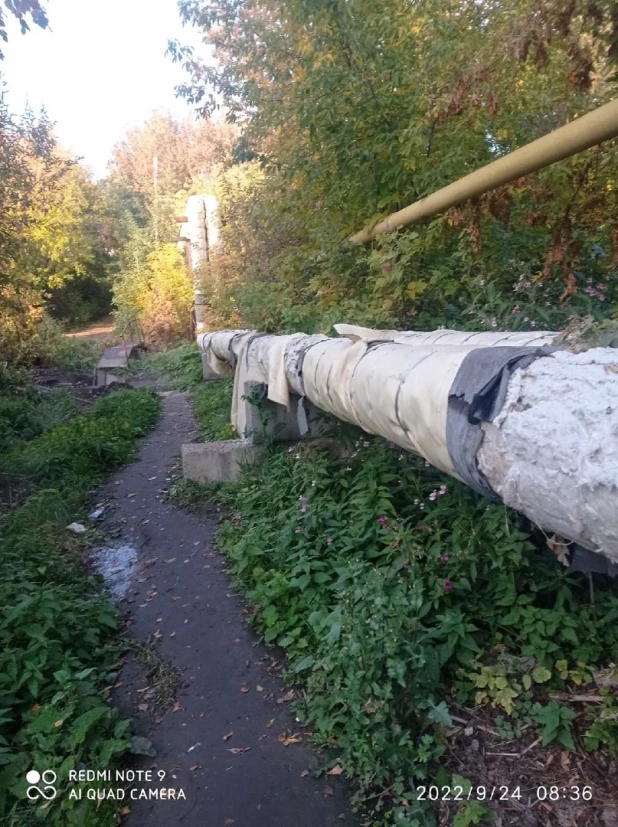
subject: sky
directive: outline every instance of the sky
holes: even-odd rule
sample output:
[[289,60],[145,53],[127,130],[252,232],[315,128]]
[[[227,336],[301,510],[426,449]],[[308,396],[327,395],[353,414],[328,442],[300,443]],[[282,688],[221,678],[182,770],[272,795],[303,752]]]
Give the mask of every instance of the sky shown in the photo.
[[3,45],[5,60],[0,63],[0,75],[7,88],[6,98],[12,112],[20,114],[28,102],[36,112],[43,104],[56,126],[56,133],[62,146],[82,157],[98,178],[104,175],[114,144],[120,140],[129,128],[143,123],[155,110],[170,112],[177,117],[192,116],[192,108],[183,100],[175,97],[174,87],[187,79],[183,69],[165,56],[168,39],[176,39],[194,45],[198,42],[196,31],[182,26],[175,0],[51,0],[45,3],[50,23],[46,31],[32,25],[30,31],[22,36],[16,21],[8,20],[9,43]]

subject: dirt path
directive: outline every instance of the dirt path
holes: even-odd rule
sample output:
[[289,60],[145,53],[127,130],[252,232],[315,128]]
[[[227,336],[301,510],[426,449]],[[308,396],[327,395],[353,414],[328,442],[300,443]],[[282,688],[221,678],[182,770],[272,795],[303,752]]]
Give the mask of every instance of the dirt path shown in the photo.
[[[331,777],[313,778],[320,759],[307,743],[307,737],[287,708],[286,689],[277,675],[267,672],[274,655],[245,628],[246,609],[233,591],[213,539],[218,525],[216,516],[196,518],[163,501],[162,491],[177,468],[180,446],[195,436],[195,427],[187,396],[178,392],[164,395],[162,419],[154,432],[144,441],[139,460],[115,476],[106,487],[105,494],[113,500],[101,526],[117,545],[124,543],[138,550],[135,571],[121,607],[129,611],[131,635],[142,642],[160,634],[156,650],[180,672],[182,685],[176,694],[176,706],[163,713],[152,712],[143,671],[131,657],[121,673],[117,699],[123,713],[136,716],[136,729],[152,741],[157,757],[140,759],[134,766],[167,772],[166,780],[136,785],[147,790],[163,786],[183,789],[186,801],[139,800],[127,802],[132,810],[124,823],[132,827],[231,827],[325,827],[357,824],[348,807],[348,793],[341,779]],[[278,738],[299,733],[304,741],[285,746]]]
[[99,342],[114,341],[119,340],[119,336],[115,335],[115,330],[116,326],[114,316],[110,314],[94,322],[92,322],[82,329],[64,334],[68,338],[72,338],[84,341]]

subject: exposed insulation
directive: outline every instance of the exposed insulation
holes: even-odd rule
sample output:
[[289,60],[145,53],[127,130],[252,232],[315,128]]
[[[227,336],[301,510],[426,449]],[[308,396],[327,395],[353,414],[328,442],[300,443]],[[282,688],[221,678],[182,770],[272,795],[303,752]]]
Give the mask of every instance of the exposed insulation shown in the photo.
[[509,385],[506,401],[494,422],[483,424],[484,438],[477,457],[479,466],[494,491],[510,506],[523,513],[544,529],[576,541],[586,548],[599,551],[618,564],[618,352],[611,349],[595,349],[579,354],[558,351],[551,358],[538,360],[514,375]]

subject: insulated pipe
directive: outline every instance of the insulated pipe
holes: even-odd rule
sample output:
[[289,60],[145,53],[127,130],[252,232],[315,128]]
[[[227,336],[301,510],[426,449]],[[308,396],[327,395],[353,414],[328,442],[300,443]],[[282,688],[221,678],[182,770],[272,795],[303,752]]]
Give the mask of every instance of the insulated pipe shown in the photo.
[[[269,399],[286,406],[289,390],[309,399],[317,407],[419,455],[476,490],[523,513],[545,531],[554,533],[606,558],[618,570],[618,360],[617,350],[598,348],[579,354],[505,340],[505,334],[480,333],[478,343],[452,343],[470,334],[436,330],[433,342],[405,343],[416,334],[346,327],[346,337],[265,335],[252,331],[225,331],[199,336],[198,341],[209,365],[218,375],[229,375],[235,365],[232,423],[243,437],[242,399],[247,381],[266,383]],[[552,334],[529,334],[547,340]]]
[[430,217],[528,174],[539,170],[601,143],[618,135],[618,98],[519,149],[514,151],[384,219],[372,228],[362,230],[351,237],[350,242],[354,244],[364,244],[370,242],[376,235],[390,233],[400,228],[412,225],[422,219]]

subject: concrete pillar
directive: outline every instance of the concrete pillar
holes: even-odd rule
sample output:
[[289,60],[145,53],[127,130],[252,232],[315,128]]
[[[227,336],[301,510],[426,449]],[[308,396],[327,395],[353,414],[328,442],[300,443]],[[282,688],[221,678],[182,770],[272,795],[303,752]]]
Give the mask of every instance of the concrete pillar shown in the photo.
[[247,424],[246,437],[251,439],[253,444],[261,444],[267,439],[278,441],[296,441],[323,435],[326,429],[324,414],[310,401],[295,394],[290,394],[290,407],[288,411],[284,406],[270,401],[267,397],[268,385],[257,382],[246,382],[244,388],[244,396],[259,400],[258,406],[243,398],[242,402],[246,407],[246,420]]
[[208,363],[206,356],[202,351],[201,357],[202,361],[202,367],[203,377],[204,381],[209,381],[220,380],[227,377],[220,375],[214,371]]

